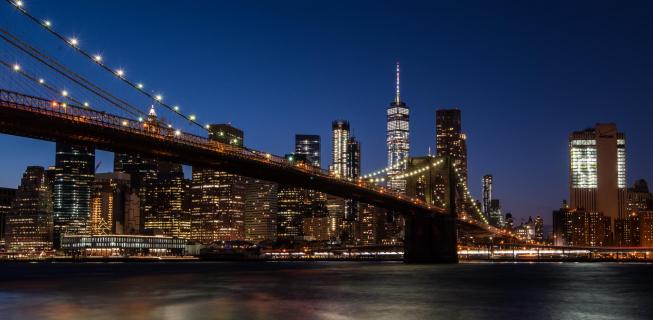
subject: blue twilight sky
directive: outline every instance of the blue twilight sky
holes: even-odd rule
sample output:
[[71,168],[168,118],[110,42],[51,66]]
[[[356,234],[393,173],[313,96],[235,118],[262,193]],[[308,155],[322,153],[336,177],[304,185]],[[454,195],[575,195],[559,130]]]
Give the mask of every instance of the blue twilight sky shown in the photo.
[[[468,136],[470,184],[474,194],[479,196],[481,175],[491,172],[495,177],[495,197],[501,199],[504,212],[512,211],[518,218],[541,213],[550,224],[550,212],[568,197],[567,140],[569,133],[602,122],[614,122],[627,134],[629,184],[641,177],[653,182],[651,159],[653,81],[653,5],[645,1],[341,1],[65,1],[25,0],[27,10],[40,17],[51,19],[57,31],[79,37],[82,48],[103,54],[108,65],[125,68],[128,77],[164,94],[167,102],[180,104],[182,109],[197,114],[199,120],[213,123],[229,122],[245,131],[246,146],[282,154],[292,151],[295,133],[322,135],[322,166],[329,166],[331,120],[348,119],[362,144],[364,172],[385,166],[385,110],[394,95],[394,62],[402,62],[402,98],[411,108],[411,155],[422,155],[434,147],[435,109],[457,107],[463,110],[463,127]],[[54,144],[3,135],[0,139],[4,152],[0,160],[0,185],[15,187],[26,164],[52,165],[54,158]],[[0,25],[83,71],[98,71],[3,2],[0,6]],[[109,153],[99,153],[100,171],[110,171],[112,159]],[[131,93],[109,78],[101,81],[118,92]],[[138,107],[147,108],[147,101],[140,101]],[[0,49],[9,52],[4,42]]]

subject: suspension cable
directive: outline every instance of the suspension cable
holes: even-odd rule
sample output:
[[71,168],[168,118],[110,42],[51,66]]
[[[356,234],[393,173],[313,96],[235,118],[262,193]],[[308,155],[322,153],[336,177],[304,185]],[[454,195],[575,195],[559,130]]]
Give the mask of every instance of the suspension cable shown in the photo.
[[4,0],[34,23],[38,25],[60,40],[64,42],[69,46],[92,62],[111,74],[121,80],[129,86],[161,105],[195,125],[205,130],[208,130],[208,125],[205,127],[198,123],[194,115],[189,115],[187,116],[181,113],[178,106],[171,106],[163,102],[163,97],[158,94],[152,94],[144,90],[143,85],[139,83],[132,82],[124,76],[124,71],[120,69],[113,70],[104,63],[100,55],[93,55],[82,49],[78,44],[78,40],[74,38],[69,39],[53,29],[49,20],[42,20],[33,15],[23,8],[23,2],[15,0]]

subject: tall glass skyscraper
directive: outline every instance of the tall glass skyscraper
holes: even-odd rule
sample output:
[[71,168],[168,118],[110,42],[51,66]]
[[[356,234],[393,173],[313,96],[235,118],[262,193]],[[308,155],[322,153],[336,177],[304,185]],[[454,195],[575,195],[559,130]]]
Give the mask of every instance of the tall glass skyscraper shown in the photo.
[[489,218],[491,207],[492,194],[493,180],[493,176],[489,174],[483,176],[482,184],[483,188],[482,193],[483,191],[483,212],[487,218]]
[[348,173],[348,152],[347,152],[350,135],[350,126],[348,121],[340,120],[332,121],[332,158],[330,170],[335,175],[339,177],[346,177]]
[[406,167],[405,161],[409,156],[410,149],[409,136],[409,108],[405,103],[401,101],[400,94],[400,67],[397,61],[396,68],[396,91],[394,100],[387,109],[387,143],[388,167],[391,167],[388,171],[388,187],[399,192],[405,192],[406,184],[406,180],[393,177],[405,171]]
[[597,212],[611,218],[613,223],[616,219],[624,217],[626,206],[626,147],[624,133],[618,132],[615,124],[597,124],[595,128],[591,128],[586,130],[572,133],[569,139],[570,173],[570,204],[572,208],[584,210],[588,212]]
[[55,164],[56,170],[53,187],[54,221],[55,244],[61,234],[82,235],[89,233],[90,211],[90,202],[95,169],[95,152],[94,148],[83,146],[78,146],[57,142],[56,145],[56,155]]

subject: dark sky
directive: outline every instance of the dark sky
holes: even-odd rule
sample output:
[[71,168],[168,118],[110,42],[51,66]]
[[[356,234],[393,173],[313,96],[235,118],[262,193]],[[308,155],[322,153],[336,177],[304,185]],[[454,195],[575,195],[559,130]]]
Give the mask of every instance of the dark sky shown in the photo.
[[[362,144],[364,172],[385,166],[385,109],[394,96],[394,62],[402,62],[402,98],[411,108],[411,155],[423,155],[434,146],[435,109],[457,107],[463,111],[463,127],[468,136],[470,187],[478,198],[482,174],[491,173],[495,176],[495,197],[501,199],[504,212],[511,211],[518,217],[540,214],[550,223],[550,214],[568,194],[567,141],[570,132],[592,126],[597,122],[615,122],[627,135],[629,185],[637,178],[653,179],[650,166],[653,156],[651,123],[653,91],[653,6],[647,1],[450,1],[443,2],[377,1],[296,1],[27,1],[25,7],[37,16],[51,19],[59,32],[78,36],[84,49],[103,53],[107,64],[124,67],[129,78],[142,81],[165,94],[168,103],[179,103],[183,109],[194,112],[202,122],[230,122],[245,131],[246,145],[280,154],[291,152],[295,133],[321,134],[324,168],[329,164],[331,120],[348,119]],[[54,144],[3,135],[0,139],[5,151],[1,158],[0,185],[15,187],[26,164],[52,165],[54,158]],[[0,4],[0,25],[27,37],[37,45],[46,47],[56,42],[4,3]],[[109,153],[100,153],[100,171],[109,171],[112,159]],[[66,47],[58,49],[74,57]]]

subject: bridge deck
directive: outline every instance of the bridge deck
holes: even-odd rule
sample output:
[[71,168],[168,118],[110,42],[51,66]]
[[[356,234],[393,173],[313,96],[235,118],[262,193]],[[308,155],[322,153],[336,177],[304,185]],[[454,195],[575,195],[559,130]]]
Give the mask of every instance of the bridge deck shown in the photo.
[[302,164],[294,164],[271,154],[225,144],[187,133],[177,132],[173,129],[117,116],[103,112],[0,89],[0,132],[14,135],[93,146],[107,151],[135,153],[189,165],[216,169],[235,174],[319,191],[338,196],[352,199],[404,213],[439,214],[445,213],[445,209],[429,205],[417,200],[393,193],[386,189],[368,184],[360,180],[338,178],[323,170]]

